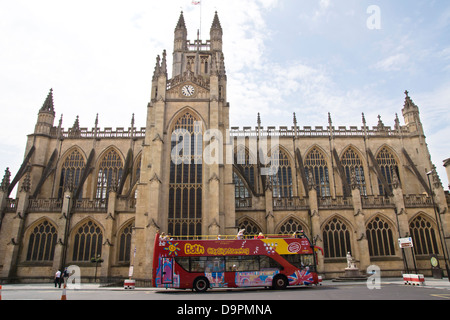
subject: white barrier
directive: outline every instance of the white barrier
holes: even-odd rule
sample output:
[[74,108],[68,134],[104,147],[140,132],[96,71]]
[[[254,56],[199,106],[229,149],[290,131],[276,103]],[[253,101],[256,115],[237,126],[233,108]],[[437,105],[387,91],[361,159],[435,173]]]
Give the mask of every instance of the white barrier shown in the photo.
[[424,275],[420,274],[404,274],[403,276],[404,284],[406,285],[421,286],[425,286],[425,279]]
[[129,289],[131,290],[135,289],[135,280],[125,280],[124,283],[124,289]]

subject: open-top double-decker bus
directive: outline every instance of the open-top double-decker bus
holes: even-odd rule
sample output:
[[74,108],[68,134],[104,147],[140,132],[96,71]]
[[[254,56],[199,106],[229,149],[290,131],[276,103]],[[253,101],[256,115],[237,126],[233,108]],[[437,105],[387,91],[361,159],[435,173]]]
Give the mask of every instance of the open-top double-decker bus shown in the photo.
[[207,240],[203,237],[190,240],[178,240],[174,238],[168,239],[157,234],[155,239],[153,263],[153,286],[159,288],[192,289],[198,292],[204,292],[211,288],[270,287],[274,289],[284,289],[288,286],[297,286],[318,284],[319,280],[316,269],[317,261],[316,252],[323,249],[312,245],[307,237],[302,234],[298,237],[272,236],[261,239],[253,238],[239,240],[235,239],[221,239]]

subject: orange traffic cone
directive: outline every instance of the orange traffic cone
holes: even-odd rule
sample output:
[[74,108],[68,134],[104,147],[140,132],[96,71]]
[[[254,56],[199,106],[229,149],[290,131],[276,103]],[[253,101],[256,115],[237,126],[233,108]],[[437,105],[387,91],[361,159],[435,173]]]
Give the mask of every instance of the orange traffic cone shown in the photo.
[[63,292],[61,298],[61,300],[67,300],[66,291],[66,286],[64,283]]

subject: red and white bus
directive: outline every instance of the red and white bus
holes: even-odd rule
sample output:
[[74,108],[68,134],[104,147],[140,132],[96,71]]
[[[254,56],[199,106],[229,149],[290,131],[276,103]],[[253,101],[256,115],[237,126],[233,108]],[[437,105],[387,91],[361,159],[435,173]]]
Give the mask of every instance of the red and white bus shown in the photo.
[[224,240],[186,240],[166,239],[157,234],[155,239],[152,280],[153,286],[159,288],[192,289],[198,292],[204,292],[209,289],[220,288],[269,287],[276,289],[284,289],[288,286],[297,286],[318,284],[319,280],[316,269],[317,261],[316,251],[319,250],[323,252],[321,248],[312,246],[308,238],[304,236],[287,238],[289,237],[275,236],[262,239]]

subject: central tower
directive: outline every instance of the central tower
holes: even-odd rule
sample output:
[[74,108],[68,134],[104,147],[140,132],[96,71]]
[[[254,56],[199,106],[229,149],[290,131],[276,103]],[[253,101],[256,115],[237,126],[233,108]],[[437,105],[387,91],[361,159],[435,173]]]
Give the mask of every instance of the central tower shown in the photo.
[[136,259],[135,264],[136,277],[149,278],[152,266],[151,262],[155,235],[157,231],[168,233],[173,236],[184,236],[205,235],[216,236],[235,226],[234,190],[232,164],[224,161],[233,157],[227,153],[233,150],[227,149],[229,122],[229,105],[227,101],[227,81],[222,42],[223,33],[217,12],[216,11],[210,31],[210,40],[202,41],[197,33],[197,39],[193,43],[187,39],[187,29],[182,11],[174,32],[174,43],[172,77],[168,78],[168,64],[166,52],[157,57],[152,82],[151,99],[148,105],[145,141],[143,145],[140,181],[137,192],[135,235]]

